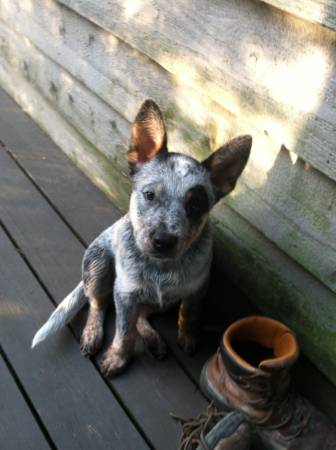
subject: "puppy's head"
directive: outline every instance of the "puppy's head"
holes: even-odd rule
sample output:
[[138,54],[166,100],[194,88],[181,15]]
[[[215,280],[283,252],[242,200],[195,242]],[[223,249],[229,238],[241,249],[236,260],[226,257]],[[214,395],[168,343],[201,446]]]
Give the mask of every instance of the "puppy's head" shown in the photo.
[[247,162],[252,144],[252,137],[245,135],[232,140],[220,148],[201,163],[185,154],[168,152],[166,130],[160,110],[153,101],[148,100],[143,103],[133,124],[132,129],[130,146],[127,157],[134,183],[130,205],[130,216],[137,245],[142,252],[154,258],[163,259],[175,259],[181,256],[198,238],[207,220],[210,210],[220,198],[232,191]]

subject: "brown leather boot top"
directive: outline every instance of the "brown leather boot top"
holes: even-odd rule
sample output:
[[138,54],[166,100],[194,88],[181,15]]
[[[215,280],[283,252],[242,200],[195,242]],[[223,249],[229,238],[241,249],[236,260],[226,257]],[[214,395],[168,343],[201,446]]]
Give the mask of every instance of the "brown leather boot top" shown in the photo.
[[299,352],[297,341],[294,333],[287,327],[283,324],[277,321],[266,317],[258,316],[251,316],[237,321],[227,328],[224,334],[221,344],[221,352],[226,365],[234,375],[251,374],[255,374],[257,369],[267,372],[275,372],[292,366],[298,358]]

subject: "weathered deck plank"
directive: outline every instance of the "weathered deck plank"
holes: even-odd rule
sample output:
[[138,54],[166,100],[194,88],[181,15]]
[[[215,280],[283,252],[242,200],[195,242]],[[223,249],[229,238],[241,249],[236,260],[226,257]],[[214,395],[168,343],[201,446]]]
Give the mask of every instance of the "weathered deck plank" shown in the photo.
[[[90,361],[82,358],[78,351],[78,345],[68,330],[44,347],[32,352],[30,348],[31,338],[44,319],[52,312],[52,306],[47,296],[2,229],[0,229],[0,251],[2,256],[0,262],[1,305],[0,324],[0,342],[18,377],[40,416],[56,447],[66,450],[85,449],[105,449],[109,446],[120,449],[128,450],[134,446],[143,449],[148,448],[144,441],[122,409]],[[1,163],[1,175],[5,168]]]
[[30,450],[42,450],[51,449],[41,430],[37,424],[30,410],[6,365],[1,355],[0,356],[0,430],[1,442],[0,446],[5,446],[6,450],[17,450],[21,449]]

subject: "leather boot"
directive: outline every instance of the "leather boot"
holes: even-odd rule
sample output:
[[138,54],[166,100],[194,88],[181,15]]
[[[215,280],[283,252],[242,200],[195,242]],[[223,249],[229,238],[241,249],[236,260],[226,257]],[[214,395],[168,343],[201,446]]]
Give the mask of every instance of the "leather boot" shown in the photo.
[[231,325],[224,333],[217,353],[204,365],[201,376],[201,385],[204,392],[222,410],[237,410],[244,414],[246,420],[253,424],[258,440],[265,449],[274,450],[336,450],[336,429],[330,421],[291,387],[289,370],[298,358],[298,345],[294,333],[282,323],[265,317],[254,316],[242,319]]

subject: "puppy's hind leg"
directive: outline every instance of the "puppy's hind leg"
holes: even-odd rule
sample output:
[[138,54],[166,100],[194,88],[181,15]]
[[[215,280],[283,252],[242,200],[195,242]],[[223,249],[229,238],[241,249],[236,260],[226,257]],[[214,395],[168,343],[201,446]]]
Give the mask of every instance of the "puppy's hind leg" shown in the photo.
[[144,307],[140,312],[138,317],[136,326],[138,331],[144,342],[147,350],[153,357],[160,360],[165,358],[167,355],[167,348],[165,343],[158,333],[150,324],[148,320],[148,316],[151,311],[147,308]]
[[108,304],[108,302],[112,295],[115,274],[114,265],[114,258],[112,252],[107,248],[104,241],[98,240],[92,243],[86,251],[83,260],[83,280],[85,293],[89,300],[90,307],[86,324],[82,334],[80,346],[82,354],[86,356],[95,354],[100,349],[103,339],[103,327],[105,314]]
[[204,299],[208,286],[208,279],[198,291],[183,299],[179,309],[178,326],[178,344],[186,354],[193,355],[196,351],[199,339],[202,307],[202,300]]

